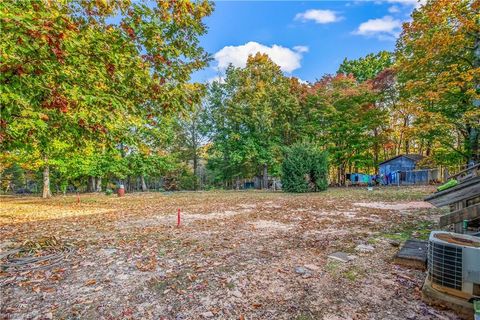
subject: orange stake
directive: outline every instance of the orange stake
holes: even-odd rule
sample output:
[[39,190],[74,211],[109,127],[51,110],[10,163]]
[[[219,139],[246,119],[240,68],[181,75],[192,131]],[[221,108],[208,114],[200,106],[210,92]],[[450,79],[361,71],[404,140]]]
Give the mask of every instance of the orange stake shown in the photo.
[[178,208],[177,219],[177,227],[180,227],[181,221],[181,213],[180,208]]

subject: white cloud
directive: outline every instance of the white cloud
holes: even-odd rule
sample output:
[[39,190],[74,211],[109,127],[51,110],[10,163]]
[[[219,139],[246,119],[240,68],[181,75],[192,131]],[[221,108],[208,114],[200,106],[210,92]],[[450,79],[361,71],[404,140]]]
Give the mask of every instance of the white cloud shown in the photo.
[[304,22],[309,21],[314,21],[315,23],[322,24],[326,24],[335,22],[339,21],[343,18],[339,16],[338,16],[336,12],[329,10],[325,10],[311,9],[302,13],[298,13],[295,17],[295,20],[300,20]]
[[397,6],[396,5],[389,7],[388,10],[389,13],[396,13],[400,12],[400,8]]
[[426,3],[426,0],[387,0],[388,3],[396,3],[404,5],[413,6],[416,8],[417,8]]
[[259,52],[262,53],[267,54],[273,62],[280,66],[281,70],[289,73],[301,67],[301,63],[300,63],[304,53],[308,51],[308,47],[304,46],[297,46],[292,49],[273,44],[271,47],[255,42],[249,42],[245,44],[237,46],[226,46],[214,54],[214,58],[217,62],[217,70],[223,70],[227,68],[229,64],[231,64],[236,67],[245,67],[249,55],[253,55]]
[[357,30],[352,33],[365,36],[375,36],[381,39],[393,39],[399,35],[402,26],[402,22],[400,20],[394,19],[390,16],[386,16],[376,19],[371,19],[367,21],[360,24]]
[[293,50],[299,53],[305,53],[309,51],[309,48],[306,46],[297,46],[293,47]]

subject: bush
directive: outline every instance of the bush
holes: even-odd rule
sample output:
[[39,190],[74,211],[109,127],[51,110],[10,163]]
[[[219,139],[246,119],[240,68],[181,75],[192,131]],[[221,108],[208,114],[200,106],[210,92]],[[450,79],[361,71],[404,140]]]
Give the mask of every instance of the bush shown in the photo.
[[328,165],[327,154],[311,144],[297,144],[285,149],[284,159],[282,163],[282,189],[287,192],[314,192],[326,190],[328,185]]
[[183,171],[180,176],[179,179],[179,186],[181,190],[195,190],[198,186],[198,177],[194,175],[193,176],[193,172],[185,171]]
[[109,196],[113,194],[113,190],[111,189],[106,189],[105,192],[106,195]]
[[198,179],[188,167],[183,166],[178,168],[167,173],[163,178],[163,188],[167,191],[190,190],[195,190],[195,187],[198,186]]

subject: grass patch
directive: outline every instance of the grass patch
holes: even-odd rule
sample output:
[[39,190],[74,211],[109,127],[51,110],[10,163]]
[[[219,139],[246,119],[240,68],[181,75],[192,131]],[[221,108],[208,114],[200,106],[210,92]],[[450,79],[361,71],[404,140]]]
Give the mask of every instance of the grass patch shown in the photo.
[[344,277],[353,282],[355,282],[356,281],[358,277],[358,273],[354,270],[349,270],[347,271],[342,275],[346,276]]
[[341,266],[341,262],[334,260],[328,260],[327,264],[325,266],[325,271],[328,273],[333,275],[338,274],[340,266]]
[[337,279],[340,278],[344,278],[351,282],[355,282],[359,279],[365,276],[366,272],[355,265],[345,264],[339,261],[333,260],[329,260],[325,266],[325,271],[333,277]]
[[363,278],[365,275],[365,271],[358,268],[359,267],[353,266],[348,270],[342,273],[342,275],[347,279],[352,282],[355,282],[361,278]]
[[422,220],[414,223],[403,223],[398,227],[387,233],[382,234],[381,237],[388,239],[404,242],[405,241],[412,237],[422,240],[428,240],[430,232],[434,229],[435,225],[436,224],[431,221],[426,220]]
[[377,244],[379,241],[379,239],[374,237],[371,237],[367,239],[367,243],[371,245]]

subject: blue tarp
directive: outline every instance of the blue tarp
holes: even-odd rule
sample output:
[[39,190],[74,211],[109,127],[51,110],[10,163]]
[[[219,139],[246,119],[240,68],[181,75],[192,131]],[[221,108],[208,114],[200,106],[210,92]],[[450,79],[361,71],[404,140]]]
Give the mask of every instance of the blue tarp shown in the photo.
[[372,182],[372,178],[371,176],[367,174],[355,173],[351,173],[350,176],[350,180],[352,183],[353,184],[368,184]]

